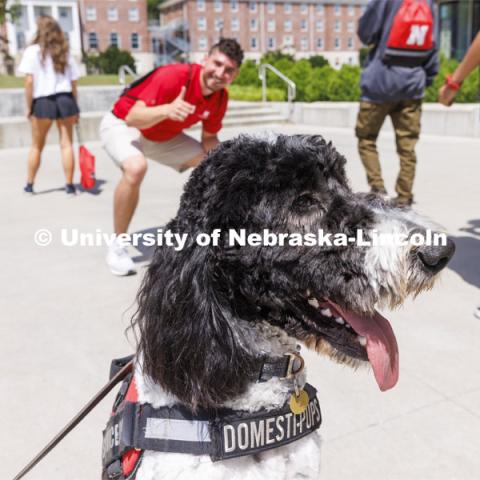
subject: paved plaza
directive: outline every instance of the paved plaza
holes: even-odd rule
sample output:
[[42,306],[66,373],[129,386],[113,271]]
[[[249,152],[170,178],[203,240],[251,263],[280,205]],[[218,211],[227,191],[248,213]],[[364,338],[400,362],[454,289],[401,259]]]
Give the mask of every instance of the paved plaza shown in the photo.
[[[323,416],[322,480],[471,480],[480,478],[480,320],[472,316],[480,297],[480,140],[423,136],[418,146],[419,166],[415,185],[416,209],[444,226],[456,241],[458,252],[434,289],[409,302],[400,310],[386,313],[396,333],[400,352],[400,381],[395,389],[381,394],[369,369],[354,371],[311,353],[305,353],[310,383],[317,387]],[[124,278],[112,277],[104,262],[105,247],[64,247],[60,240],[61,229],[111,233],[112,199],[119,172],[97,143],[89,145],[97,157],[98,190],[68,199],[62,189],[64,183],[58,147],[47,146],[36,185],[37,196],[22,196],[26,164],[26,150],[0,150],[1,276],[0,451],[2,455],[2,478],[10,479],[107,381],[110,359],[133,352],[134,340],[128,328],[142,274]],[[33,480],[88,480],[100,478],[101,433],[113,402],[112,394],[25,478]],[[130,231],[152,230],[166,223],[175,213],[188,172],[180,175],[165,167],[150,163],[139,207]],[[352,131],[283,125],[272,129],[286,133],[322,133],[348,160],[347,169],[354,190],[366,190],[367,186]],[[382,134],[379,143],[387,188],[392,192],[398,165],[392,134]],[[34,234],[40,229],[50,230],[53,241],[45,248],[34,244]],[[151,251],[132,251],[140,265],[146,265]],[[222,140],[241,133],[234,128],[221,131]]]

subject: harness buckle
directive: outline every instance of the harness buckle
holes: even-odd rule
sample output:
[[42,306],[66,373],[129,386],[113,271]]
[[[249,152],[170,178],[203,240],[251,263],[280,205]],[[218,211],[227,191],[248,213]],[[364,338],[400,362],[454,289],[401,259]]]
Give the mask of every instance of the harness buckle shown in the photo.
[[283,355],[290,357],[285,378],[289,379],[293,379],[303,371],[305,366],[305,362],[302,356],[297,352],[288,352]]

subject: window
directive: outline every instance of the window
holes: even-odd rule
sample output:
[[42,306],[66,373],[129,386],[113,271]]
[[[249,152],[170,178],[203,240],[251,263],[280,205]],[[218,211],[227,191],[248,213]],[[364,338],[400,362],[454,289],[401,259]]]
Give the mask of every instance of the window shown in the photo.
[[253,2],[249,2],[249,8],[250,12],[256,12],[257,10],[257,4],[254,0]]
[[239,29],[239,21],[237,17],[232,17],[231,22],[231,30],[234,31],[238,31]]
[[140,44],[139,37],[138,33],[132,33],[131,36],[131,49],[133,50],[137,50],[140,48]]
[[316,7],[316,13],[319,15],[323,15],[324,13],[324,5],[320,4],[317,4]]
[[257,38],[255,37],[251,37],[251,41],[250,44],[252,49],[257,49]]
[[66,33],[73,32],[74,28],[73,23],[72,7],[66,7],[58,6],[58,17],[59,15],[58,21],[62,29]]
[[207,38],[203,35],[199,37],[198,42],[198,46],[199,50],[203,51],[207,50],[208,47]]
[[268,48],[271,49],[275,49],[275,38],[273,37],[269,37],[268,40]]
[[322,20],[317,20],[316,23],[316,30],[320,32],[323,32],[324,30],[324,21]]
[[96,7],[92,6],[88,6],[86,9],[86,20],[89,21],[96,21],[97,17],[96,12]]
[[88,43],[89,49],[98,49],[98,43],[97,34],[94,32],[89,32],[88,37]]
[[34,17],[36,18],[42,16],[52,16],[52,12],[51,7],[45,6],[34,6]]
[[138,8],[129,8],[128,15],[129,20],[131,21],[135,21],[135,22],[139,21],[139,12]]
[[347,28],[348,32],[354,32],[354,29],[355,25],[353,21],[349,21],[347,24]]
[[308,5],[306,3],[302,3],[300,6],[300,10],[301,14],[307,14],[308,12]]
[[323,38],[317,38],[317,48],[323,50],[324,46],[324,42]]
[[220,17],[216,17],[215,20],[215,24],[214,22],[215,27],[215,31],[221,31],[223,28],[223,19]]
[[222,10],[222,0],[214,0],[214,11],[217,12],[221,12]]
[[[205,0],[197,0],[197,10],[200,11],[205,11]],[[199,38],[199,46],[201,42]],[[205,41],[206,43],[206,40]]]
[[202,16],[197,18],[197,26],[198,30],[206,30],[207,26],[206,18]]
[[349,16],[353,16],[354,14],[355,9],[353,5],[349,5],[348,8],[348,14]]
[[300,25],[301,31],[307,31],[308,27],[307,24],[307,20],[301,20]]
[[267,31],[270,32],[274,32],[275,30],[276,24],[275,20],[268,20],[267,27]]
[[340,32],[341,30],[341,21],[339,20],[335,20],[334,27],[334,31],[336,32]]
[[110,35],[110,45],[113,46],[120,47],[120,41],[118,33],[114,32],[111,32]]
[[267,12],[270,13],[275,13],[275,4],[272,2],[268,2],[267,5]]
[[302,37],[300,43],[300,47],[302,51],[304,51],[308,50],[308,39],[306,37]]
[[288,20],[284,21],[284,30],[287,31],[291,31],[292,29],[292,22],[291,20]]
[[337,49],[337,50],[341,48],[341,41],[339,37],[335,37],[334,42],[334,48]]
[[253,31],[257,31],[258,25],[257,19],[256,18],[252,18],[251,20],[250,18],[250,30]]
[[347,42],[347,46],[349,49],[353,49],[354,47],[354,42],[352,37],[348,37]]
[[293,46],[293,41],[292,36],[288,35],[286,36],[284,36],[284,42],[283,40],[284,47],[289,47]]
[[118,21],[118,9],[115,7],[109,7],[108,10],[108,16],[107,14],[108,21]]
[[238,1],[236,0],[230,0],[230,5],[231,11],[237,12],[238,10]]
[[284,13],[287,14],[291,14],[292,12],[292,4],[290,3],[285,3],[284,6]]
[[337,16],[341,14],[341,6],[339,5],[335,5],[334,8],[334,14],[337,15]]

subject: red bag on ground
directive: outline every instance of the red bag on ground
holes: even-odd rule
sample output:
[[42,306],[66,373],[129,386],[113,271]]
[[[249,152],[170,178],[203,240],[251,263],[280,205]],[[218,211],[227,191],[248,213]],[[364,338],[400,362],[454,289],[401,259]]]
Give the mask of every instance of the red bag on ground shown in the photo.
[[84,189],[93,189],[96,183],[95,174],[95,156],[84,146],[82,144],[80,133],[80,129],[78,121],[76,125],[76,130],[78,141],[80,145],[79,150],[79,166],[81,174],[80,182]]
[[427,0],[404,0],[394,18],[387,44],[387,48],[383,60],[387,65],[396,65],[410,67],[414,67],[422,65],[429,57],[431,52],[434,47],[433,38],[433,17],[432,12]]
[[90,189],[94,188],[96,183],[95,174],[95,156],[85,147],[82,144],[79,148],[79,163],[81,176],[80,184],[86,189]]

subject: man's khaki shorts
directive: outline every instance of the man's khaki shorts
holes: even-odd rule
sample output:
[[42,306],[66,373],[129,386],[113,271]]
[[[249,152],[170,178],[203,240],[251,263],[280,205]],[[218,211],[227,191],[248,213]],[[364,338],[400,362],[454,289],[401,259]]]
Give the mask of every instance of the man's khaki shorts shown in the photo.
[[116,165],[122,168],[123,161],[130,157],[142,155],[150,159],[180,171],[183,164],[200,154],[205,153],[200,143],[188,135],[181,133],[170,140],[159,142],[151,141],[145,138],[136,128],[128,127],[124,121],[118,118],[110,112],[103,117],[100,126],[100,137],[104,148]]

